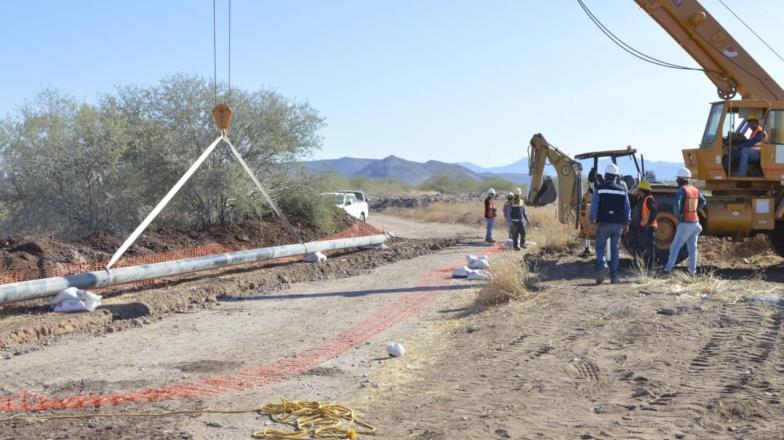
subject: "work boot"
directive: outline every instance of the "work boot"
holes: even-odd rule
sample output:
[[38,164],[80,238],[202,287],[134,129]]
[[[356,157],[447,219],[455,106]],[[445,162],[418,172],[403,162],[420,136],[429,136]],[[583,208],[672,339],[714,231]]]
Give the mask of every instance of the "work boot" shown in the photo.
[[613,284],[620,284],[620,281],[618,277],[612,277],[610,283]]
[[596,284],[602,284],[607,276],[609,272],[609,268],[608,267],[604,267],[600,269],[599,270],[596,277]]

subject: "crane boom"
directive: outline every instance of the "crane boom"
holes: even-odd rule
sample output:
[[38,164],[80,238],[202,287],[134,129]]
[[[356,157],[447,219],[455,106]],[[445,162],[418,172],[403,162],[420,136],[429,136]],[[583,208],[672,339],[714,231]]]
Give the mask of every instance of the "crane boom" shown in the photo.
[[784,101],[784,90],[768,74],[706,10],[697,0],[635,0],[637,4],[668,32],[692,57],[704,70],[709,79],[717,86],[719,96],[723,99],[732,99],[737,92],[744,99],[759,99],[771,101]]

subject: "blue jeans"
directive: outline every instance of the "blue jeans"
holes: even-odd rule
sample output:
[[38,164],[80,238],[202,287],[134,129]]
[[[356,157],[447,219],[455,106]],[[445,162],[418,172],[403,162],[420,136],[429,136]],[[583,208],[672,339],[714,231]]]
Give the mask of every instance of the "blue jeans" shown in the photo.
[[490,241],[493,239],[492,236],[494,222],[495,218],[493,217],[489,217],[491,218],[486,218],[487,226],[486,238],[485,239],[486,241]]
[[625,225],[612,223],[599,223],[595,239],[596,249],[596,265],[597,269],[602,269],[607,266],[605,259],[605,248],[608,237],[610,240],[610,259],[609,272],[611,278],[616,278],[619,264],[620,239]]
[[748,165],[750,161],[753,161],[759,163],[760,159],[760,152],[750,147],[745,147],[740,150],[739,157],[739,162],[738,169],[736,174],[740,176],[747,176],[748,172]]
[[671,272],[676,262],[677,257],[683,245],[687,244],[689,253],[688,262],[688,270],[691,275],[696,274],[697,258],[697,248],[698,238],[702,230],[701,225],[697,222],[694,223],[680,222],[677,227],[676,233],[670,249],[669,258],[664,270],[667,272]]

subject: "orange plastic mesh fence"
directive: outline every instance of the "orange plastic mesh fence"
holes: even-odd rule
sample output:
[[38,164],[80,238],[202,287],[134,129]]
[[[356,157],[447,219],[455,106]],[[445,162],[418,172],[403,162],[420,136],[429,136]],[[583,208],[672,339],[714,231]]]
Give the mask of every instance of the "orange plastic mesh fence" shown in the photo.
[[[247,246],[233,245],[227,245],[215,243],[196,247],[168,252],[156,253],[120,259],[114,267],[124,267],[212,255],[249,249]],[[51,268],[46,268],[15,271],[0,271],[0,284],[10,283],[43,278],[67,276],[85,272],[99,271],[104,269],[109,260],[78,263],[63,263]],[[365,236],[385,233],[383,231],[364,223],[356,223],[340,232],[322,238],[321,240],[329,240]],[[264,262],[250,263],[241,266],[247,266],[267,264],[271,261],[278,262],[299,260],[303,257],[289,257]],[[134,283],[134,285],[142,286],[160,283],[163,279],[156,279]],[[177,278],[173,276],[165,279]]]

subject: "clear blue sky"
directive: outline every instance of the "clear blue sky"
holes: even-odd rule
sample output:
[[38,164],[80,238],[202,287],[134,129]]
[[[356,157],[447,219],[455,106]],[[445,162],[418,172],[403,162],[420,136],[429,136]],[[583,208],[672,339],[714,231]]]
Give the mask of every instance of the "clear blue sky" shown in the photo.
[[[232,82],[248,90],[264,86],[309,103],[326,118],[328,125],[323,131],[324,145],[315,158],[358,157],[381,158],[391,154],[414,160],[470,161],[485,166],[503,165],[523,157],[531,134],[541,131],[550,142],[572,154],[591,148],[633,145],[644,152],[647,159],[681,161],[680,148],[695,146],[701,136],[710,102],[717,100],[714,87],[701,73],[667,70],[638,61],[611,44],[590,22],[574,0],[525,1],[479,0],[316,1],[281,0],[277,1],[233,0]],[[212,4],[211,0],[45,1],[4,0],[0,4],[4,61],[0,70],[0,114],[9,114],[47,86],[90,101],[119,85],[156,83],[160,78],[179,72],[212,76]],[[695,65],[682,49],[631,0],[585,0],[597,15],[616,33],[638,49],[672,62]],[[784,51],[784,32],[779,31],[784,4],[781,0],[725,0],[746,19],[759,25],[759,32],[780,52]],[[715,0],[701,2],[780,83],[784,83],[784,63],[777,59]],[[227,0],[218,0],[220,76],[225,79],[225,15]]]

